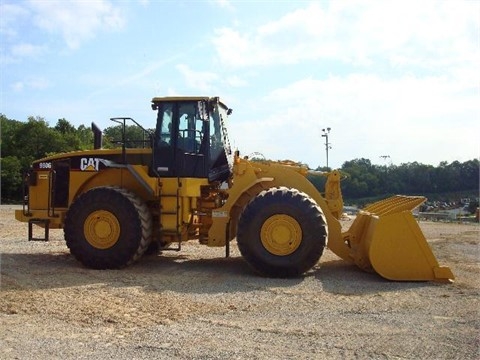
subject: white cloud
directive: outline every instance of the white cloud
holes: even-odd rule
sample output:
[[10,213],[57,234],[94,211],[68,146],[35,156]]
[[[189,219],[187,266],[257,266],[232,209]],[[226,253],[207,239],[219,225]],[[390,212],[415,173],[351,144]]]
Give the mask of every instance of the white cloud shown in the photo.
[[240,29],[224,27],[216,30],[212,40],[221,63],[229,67],[278,64],[294,64],[307,60],[330,59],[360,65],[371,65],[373,59],[386,61],[392,65],[411,65],[420,66],[425,69],[455,64],[460,66],[466,61],[470,61],[472,56],[478,61],[480,57],[478,46],[478,15],[480,11],[480,2],[471,2],[423,1],[419,3],[400,1],[371,2],[361,1],[359,2],[339,2],[325,3],[315,2],[256,28]]
[[267,96],[259,100],[264,108],[271,109],[268,114],[251,112],[247,120],[231,122],[238,144],[246,154],[256,151],[263,153],[268,158],[301,160],[313,167],[325,164],[325,149],[324,140],[321,136],[321,128],[332,127],[330,139],[333,148],[330,152],[330,165],[339,166],[345,161],[362,157],[378,162],[380,155],[389,155],[394,163],[417,161],[436,165],[441,161],[470,160],[478,155],[478,143],[476,133],[480,132],[479,118],[480,106],[477,93],[473,90],[466,94],[446,77],[419,78],[411,76],[390,80],[383,79],[377,75],[352,74],[344,78],[333,76],[324,80],[304,79],[273,91]]
[[28,11],[23,7],[16,4],[4,3],[3,0],[0,4],[0,34],[8,38],[13,38],[17,36],[18,32],[16,28],[16,23],[22,19],[28,16]]
[[82,42],[92,39],[100,31],[112,31],[121,29],[125,25],[125,20],[121,11],[118,7],[113,6],[110,2],[102,0],[96,0],[86,1],[78,0],[64,1],[60,0],[40,1],[33,0],[29,2],[34,13],[34,23],[40,28],[54,34],[59,34],[63,37],[69,48],[74,49],[78,48]]
[[219,6],[221,8],[226,9],[231,11],[234,10],[234,7],[231,1],[229,0],[210,0],[210,2],[214,4]]
[[[236,136],[240,149],[247,153],[258,151],[263,152],[267,158],[291,158],[304,161],[312,166],[325,165],[325,146],[321,137],[321,128],[332,126],[331,140],[333,144],[331,158],[339,167],[344,161],[359,157],[369,158],[374,162],[387,153],[395,164],[401,161],[417,161],[436,165],[439,161],[468,160],[479,156],[478,140],[469,134],[480,132],[480,119],[479,78],[480,48],[478,43],[480,2],[450,1],[338,1],[334,2],[311,2],[277,19],[273,19],[260,26],[244,28],[235,26],[216,29],[213,42],[219,62],[228,70],[247,67],[261,72],[261,67],[278,71],[275,79],[258,91],[278,86],[250,107],[250,112],[242,114],[241,121],[232,121],[232,131]],[[283,79],[299,79],[286,85]],[[453,139],[463,139],[455,147]]]
[[18,92],[16,93],[23,91],[24,87],[24,83],[22,82],[15,82],[11,87],[13,92]]
[[12,56],[16,58],[19,57],[32,57],[41,55],[44,52],[45,48],[44,46],[40,46],[27,43],[19,43],[12,46],[11,51]]
[[195,90],[206,92],[210,91],[213,87],[212,83],[218,80],[218,76],[214,73],[210,72],[200,72],[194,71],[188,66],[184,64],[180,64],[175,67],[183,76],[187,86]]
[[28,90],[28,91],[35,90],[42,90],[47,88],[51,86],[51,84],[49,80],[43,77],[32,77],[30,78],[29,78],[24,81],[18,81],[12,84],[11,87],[12,91],[19,93]]
[[243,87],[248,85],[248,82],[244,79],[239,76],[235,75],[231,75],[233,76],[228,76],[225,80],[226,84],[230,87]]

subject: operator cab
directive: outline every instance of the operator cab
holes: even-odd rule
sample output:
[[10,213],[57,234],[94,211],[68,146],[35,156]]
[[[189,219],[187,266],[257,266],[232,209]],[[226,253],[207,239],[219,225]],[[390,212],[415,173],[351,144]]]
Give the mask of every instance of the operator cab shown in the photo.
[[218,98],[198,97],[157,97],[152,99],[152,109],[157,111],[157,121],[154,140],[154,168],[158,175],[164,177],[182,177],[207,178],[211,181],[225,181],[230,176],[233,159],[225,125],[226,117],[232,112]]

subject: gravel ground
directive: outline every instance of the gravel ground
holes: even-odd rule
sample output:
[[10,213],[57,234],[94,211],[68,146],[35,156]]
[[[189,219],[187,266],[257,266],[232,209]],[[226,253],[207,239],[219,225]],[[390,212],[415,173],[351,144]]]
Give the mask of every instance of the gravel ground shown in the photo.
[[480,319],[479,315],[480,271],[479,224],[461,224],[421,222],[420,225],[440,263],[451,267],[457,279],[452,285],[429,282],[389,282],[374,274],[365,273],[327,251],[314,269],[302,278],[285,280],[263,278],[255,275],[239,255],[236,245],[232,244],[232,257],[224,258],[224,249],[208,248],[192,242],[184,245],[181,252],[167,252],[159,256],[146,256],[133,266],[122,270],[95,271],[84,268],[69,255],[60,230],[52,230],[50,242],[27,242],[27,225],[14,221],[13,206],[2,205],[0,209],[0,350],[0,359],[325,359],[480,359]]

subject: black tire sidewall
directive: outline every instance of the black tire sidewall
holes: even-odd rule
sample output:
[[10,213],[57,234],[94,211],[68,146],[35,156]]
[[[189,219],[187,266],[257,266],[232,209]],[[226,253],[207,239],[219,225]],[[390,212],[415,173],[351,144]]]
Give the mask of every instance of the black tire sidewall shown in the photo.
[[[89,267],[99,269],[119,268],[128,265],[134,256],[140,245],[142,238],[142,225],[136,207],[130,200],[120,189],[114,188],[97,188],[89,191],[80,196],[72,205],[67,214],[65,222],[65,239],[71,252],[80,262]],[[105,249],[100,249],[93,246],[86,239],[84,233],[84,225],[85,221],[90,214],[98,210],[108,211],[116,217],[120,225],[120,232],[118,240],[112,247]]]
[[[323,252],[326,241],[326,227],[323,214],[314,201],[307,195],[293,189],[281,188],[276,188],[263,192],[251,201],[242,214],[240,219],[237,237],[238,245],[242,254],[254,269],[263,274],[276,277],[288,277],[300,275],[312,267],[318,260]],[[272,216],[278,214],[288,215],[297,221],[302,231],[302,240],[299,246],[292,254],[281,256],[273,254],[264,247],[261,240],[261,229],[265,221]]]

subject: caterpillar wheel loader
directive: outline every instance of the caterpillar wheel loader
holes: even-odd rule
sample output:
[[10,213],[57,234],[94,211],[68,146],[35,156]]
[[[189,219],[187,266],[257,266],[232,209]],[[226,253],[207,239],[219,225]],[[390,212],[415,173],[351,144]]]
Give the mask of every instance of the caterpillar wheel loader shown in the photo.
[[[213,247],[225,247],[228,256],[231,241],[235,238],[242,256],[257,273],[271,277],[294,277],[303,274],[317,264],[326,246],[342,259],[354,263],[364,270],[377,273],[386,279],[415,281],[430,280],[448,281],[455,279],[450,269],[439,265],[412,214],[412,210],[426,200],[422,197],[394,196],[371,205],[360,211],[349,230],[342,232],[340,220],[343,207],[339,170],[326,173],[325,193],[320,193],[307,178],[310,169],[292,161],[252,161],[231,150],[226,127],[227,118],[232,111],[217,97],[154,97],[151,105],[156,114],[156,129],[146,130],[132,118],[112,118],[123,130],[120,148],[102,149],[102,131],[92,123],[94,138],[93,150],[65,153],[47,157],[34,162],[25,176],[25,204],[15,214],[17,220],[28,223],[28,240],[48,240],[49,229],[63,228],[66,243],[72,255],[87,267],[97,269],[113,269],[128,266],[140,258],[149,247],[165,250],[179,250],[185,241],[196,239],[202,244]],[[126,137],[125,128],[129,122],[143,130],[144,137],[136,142]],[[44,227],[44,237],[33,237],[33,226]]]

